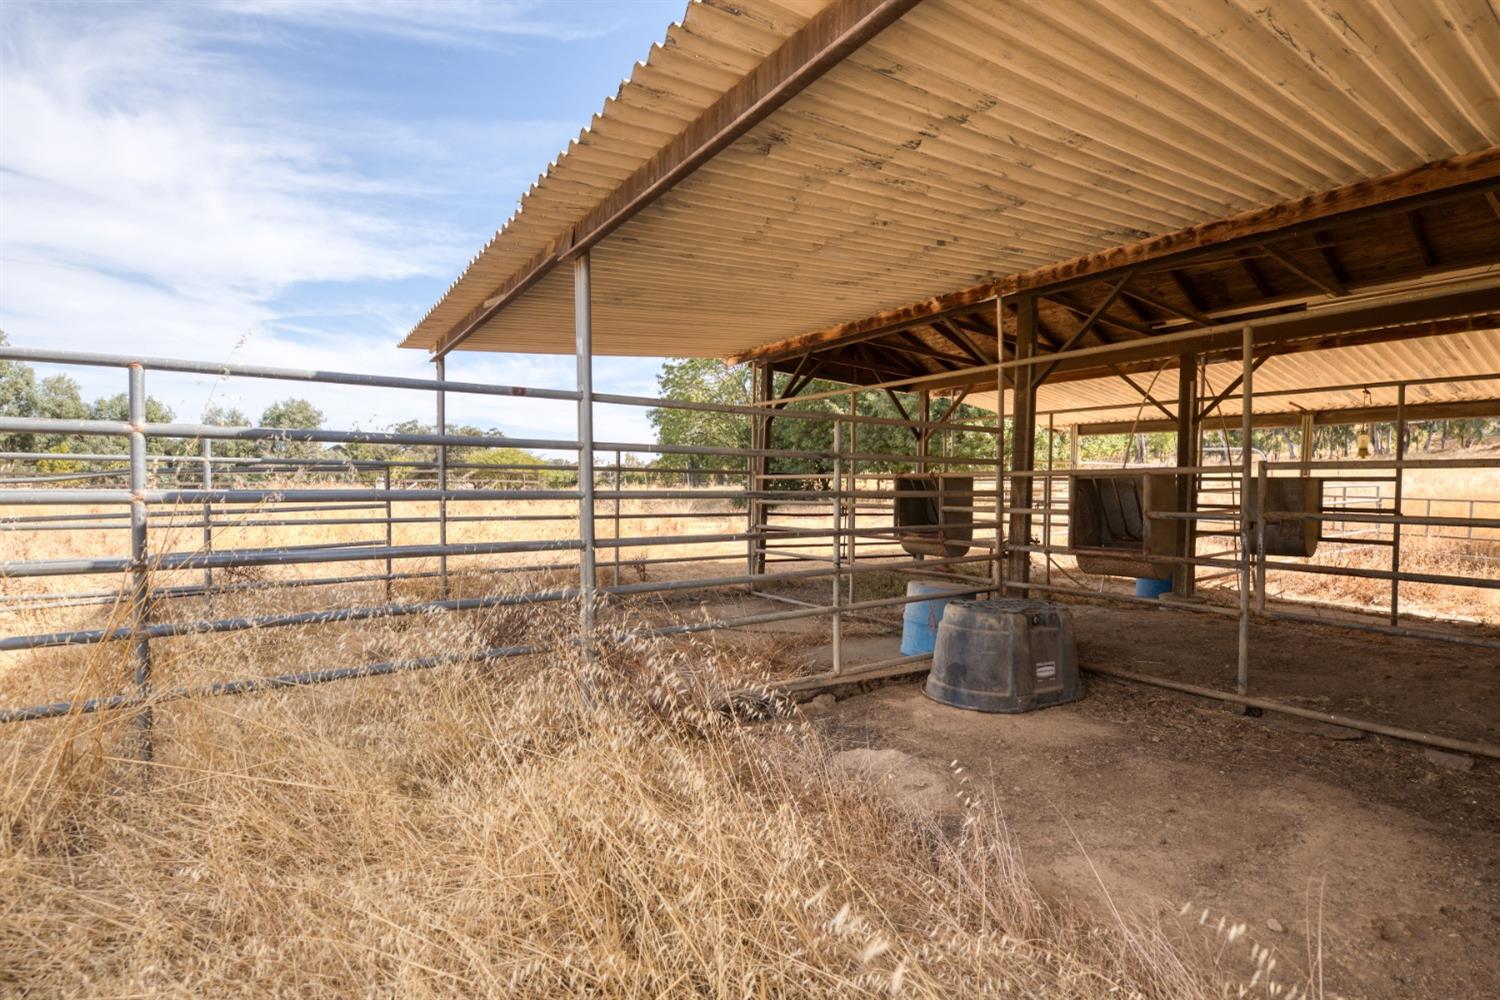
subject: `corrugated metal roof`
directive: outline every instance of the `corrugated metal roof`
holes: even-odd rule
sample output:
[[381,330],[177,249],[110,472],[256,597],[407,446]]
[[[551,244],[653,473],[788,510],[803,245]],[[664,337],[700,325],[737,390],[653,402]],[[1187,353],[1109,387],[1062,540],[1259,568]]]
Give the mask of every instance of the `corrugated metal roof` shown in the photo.
[[[1257,368],[1253,380],[1255,413],[1300,410],[1330,410],[1366,406],[1395,406],[1398,393],[1396,387],[1372,387],[1366,400],[1362,384],[1441,376],[1500,374],[1500,331],[1486,330],[1274,356]],[[1164,415],[1119,377],[1041,385],[1038,391],[1038,412],[1056,411],[1055,426],[1132,419],[1138,412],[1144,420],[1158,420]],[[1407,403],[1431,403],[1494,398],[1500,394],[1500,380],[1444,382],[1408,388]],[[1176,398],[1176,364],[1155,376],[1139,373],[1131,377],[1169,407]],[[1207,365],[1207,382],[1210,393],[1222,392],[1241,372],[1239,361]],[[994,392],[969,394],[965,402],[994,410]],[[1227,397],[1218,412],[1227,415],[1239,415],[1241,398],[1237,392]],[[1296,389],[1353,385],[1359,387],[1291,395],[1262,395]],[[1007,413],[1014,409],[1013,394],[1006,392]]]
[[[827,4],[828,0],[738,0],[732,5],[690,2],[682,21],[669,27],[662,43],[654,46],[592,120],[523,195],[520,206],[401,345],[428,348],[537,253],[567,230],[780,44]],[[564,340],[550,339],[546,346],[517,346],[486,340],[481,349],[514,351],[571,352],[571,279],[558,275],[537,292],[540,297],[565,307],[566,315],[559,321]]]
[[[1500,144],[1500,19],[1486,0],[1345,3],[1329,0],[983,2],[979,0],[926,0],[593,249],[595,346],[601,354],[721,356],[1010,273]],[[533,189],[517,214],[405,343],[427,348],[677,132],[823,5],[821,0],[712,0],[694,6]],[[478,331],[465,347],[523,352],[572,350],[571,282],[555,271]]]

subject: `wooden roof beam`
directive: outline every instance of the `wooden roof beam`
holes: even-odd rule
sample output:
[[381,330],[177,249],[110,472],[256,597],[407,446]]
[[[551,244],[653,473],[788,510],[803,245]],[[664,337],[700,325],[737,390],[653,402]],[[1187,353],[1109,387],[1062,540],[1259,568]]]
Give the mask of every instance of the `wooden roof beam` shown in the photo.
[[1439,263],[1438,257],[1427,235],[1425,226],[1417,210],[1413,209],[1405,214],[1409,229],[1421,255],[1424,265],[1429,268],[1436,268]]
[[1161,297],[1145,292],[1137,290],[1129,290],[1124,293],[1128,298],[1132,298],[1200,325],[1212,325],[1215,321],[1192,304],[1185,306],[1179,306]]
[[993,363],[994,358],[986,355],[977,346],[963,331],[950,323],[934,322],[931,328],[964,351],[975,364],[986,364]]
[[1343,297],[1349,294],[1347,287],[1335,279],[1321,275],[1315,270],[1303,264],[1286,251],[1271,242],[1261,243],[1259,247],[1288,270],[1300,277],[1305,281],[1334,297]]

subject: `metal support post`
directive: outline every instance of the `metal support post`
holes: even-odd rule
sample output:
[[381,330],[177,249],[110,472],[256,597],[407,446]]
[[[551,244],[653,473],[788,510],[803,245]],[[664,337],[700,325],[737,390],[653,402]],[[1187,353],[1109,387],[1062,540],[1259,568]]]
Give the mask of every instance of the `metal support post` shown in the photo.
[[1399,519],[1403,513],[1404,466],[1407,445],[1406,402],[1406,386],[1403,382],[1398,388],[1395,451],[1397,461],[1394,479],[1394,512],[1397,518],[1392,526],[1390,616],[1390,625],[1397,626],[1399,618],[1399,593],[1402,529]]
[[1045,562],[1045,581],[1049,586],[1052,582],[1052,570],[1053,558],[1050,550],[1052,545],[1052,522],[1054,454],[1054,416],[1049,412],[1047,432],[1047,476],[1044,482],[1044,551],[1043,555]]
[[[1024,585],[1030,581],[1030,558],[1026,548],[1030,544],[1033,498],[1033,477],[1028,474],[1034,471],[1035,419],[1037,385],[1031,367],[1019,368],[1015,382],[1012,446],[1013,454],[1011,466],[1014,473],[1011,484],[1011,513],[1009,535],[1013,545],[1009,558],[1009,578],[1012,584],[1021,584],[1019,591],[1021,597],[1030,596]],[[1018,360],[1034,357],[1036,347],[1037,321],[1037,300],[1033,295],[1018,298],[1017,328],[1015,354]]]
[[[394,545],[393,528],[393,505],[391,497],[392,485],[392,469],[388,462],[383,471],[383,484],[386,497],[384,503],[385,522],[384,529],[387,553]],[[393,588],[394,578],[392,557],[388,553],[385,560],[384,586],[385,596],[388,603],[393,600]]]
[[1003,367],[1004,349],[1003,298],[996,298],[995,329],[997,341],[996,378],[997,401],[995,446],[996,450],[993,513],[995,539],[993,577],[996,598],[1004,598],[1007,566],[1005,554],[1004,486],[1006,465],[1005,422],[1006,407],[1005,402],[1006,374]]
[[153,756],[152,730],[154,714],[148,700],[151,692],[151,653],[146,628],[150,614],[150,594],[147,505],[145,499],[147,484],[146,438],[144,431],[146,420],[146,397],[143,366],[133,362],[128,369],[128,415],[129,421],[131,562],[132,582],[131,592],[132,658],[137,696],[144,702],[139,719],[142,758],[148,762]]
[[832,426],[833,468],[833,481],[835,493],[831,506],[833,519],[832,544],[833,571],[831,575],[832,583],[832,671],[836,676],[842,672],[842,641],[841,578],[843,570],[842,549],[842,488],[843,478],[841,421],[835,419]]
[[[447,460],[447,445],[441,442],[436,449],[438,488],[439,492],[438,509],[438,521],[439,545],[445,549],[448,543],[447,504],[448,479]],[[446,390],[439,385],[435,392],[436,410],[436,432],[440,435],[446,435]],[[440,595],[446,599],[449,595],[448,565],[446,551],[439,556]],[[440,383],[445,380],[445,357],[440,357],[435,360],[436,378]]]
[[[613,505],[613,531],[612,538],[617,542],[621,535],[621,506],[622,500],[620,495],[622,490],[622,451],[616,450],[615,454],[614,475],[613,479],[616,496]],[[621,582],[621,548],[617,543],[613,548],[613,586],[619,586]]]
[[[852,568],[857,558],[858,537],[857,532],[858,499],[856,495],[858,487],[857,459],[851,458],[847,464],[846,519],[849,533],[847,541],[847,560]],[[849,394],[849,408],[850,414],[848,450],[852,453],[858,453],[857,393],[857,389]],[[851,574],[850,579],[850,598],[855,598],[853,593],[855,577]]]
[[[213,487],[212,454],[212,439],[204,438],[200,442],[201,484],[203,491],[210,491]],[[202,506],[203,518],[203,550],[207,553],[213,552],[212,502],[205,499]],[[203,571],[203,584],[205,597],[209,611],[213,613],[213,567],[205,567]]]
[[1241,432],[1242,430],[1239,493],[1240,506],[1239,613],[1237,679],[1236,690],[1242,696],[1248,693],[1251,568],[1251,535],[1248,496],[1251,473],[1252,400],[1254,328],[1246,325],[1242,334]]
[[928,465],[927,461],[930,451],[930,429],[926,426],[930,421],[931,417],[930,408],[930,390],[923,388],[918,391],[918,419],[922,422],[922,426],[918,428],[917,441],[917,471],[925,474]]
[[595,533],[592,353],[591,274],[590,254],[585,252],[574,259],[574,295],[578,407],[577,415],[579,511],[581,549],[579,559],[580,585],[580,638],[585,659],[592,660],[594,653],[596,546]]
[[[752,495],[747,503],[748,521],[747,527],[748,575],[754,577],[764,574],[766,566],[766,540],[765,529],[768,521],[767,506],[764,500],[754,495],[765,488],[770,470],[769,457],[758,453],[750,456],[749,489]],[[768,362],[756,364],[752,370],[752,394],[756,403],[768,404],[774,395],[774,377]],[[751,435],[752,449],[760,453],[769,448],[771,421],[769,407],[763,407],[751,420]],[[747,589],[753,590],[756,585],[752,582]]]
[[1302,464],[1301,475],[1304,479],[1310,476],[1310,463],[1314,460],[1315,442],[1315,436],[1314,415],[1313,411],[1304,411],[1301,416],[1300,425],[1299,460]]
[[1266,534],[1268,518],[1268,464],[1263,460],[1258,463],[1257,470],[1256,507],[1257,511],[1255,535],[1256,545],[1255,563],[1256,567],[1255,588],[1254,586],[1256,612],[1260,615],[1265,615],[1266,591]]
[[[1179,357],[1177,401],[1176,463],[1179,468],[1189,468],[1198,466],[1197,444],[1199,436],[1197,385],[1197,356],[1188,352]],[[1198,478],[1192,473],[1180,473],[1177,478],[1176,504],[1179,512],[1192,513],[1197,509]],[[1179,598],[1192,598],[1196,589],[1196,568],[1189,562],[1174,569],[1173,592]],[[1177,527],[1181,554],[1190,558],[1196,555],[1196,521],[1185,518]]]

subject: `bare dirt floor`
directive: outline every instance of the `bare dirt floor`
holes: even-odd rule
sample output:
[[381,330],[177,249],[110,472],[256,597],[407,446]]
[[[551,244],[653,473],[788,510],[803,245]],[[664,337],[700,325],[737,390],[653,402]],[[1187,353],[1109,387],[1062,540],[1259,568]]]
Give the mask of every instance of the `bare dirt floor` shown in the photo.
[[[1500,766],[1487,759],[1429,754],[1417,745],[1272,714],[1252,718],[1212,701],[1094,675],[1082,701],[1018,716],[986,715],[943,706],[927,699],[917,678],[848,688],[805,709],[842,749],[861,749],[872,762],[915,759],[919,778],[900,787],[915,803],[933,799],[920,774],[951,775],[955,760],[969,781],[965,794],[988,795],[1001,804],[1037,886],[1107,915],[1109,907],[1160,921],[1175,938],[1211,942],[1220,917],[1247,924],[1251,938],[1276,949],[1285,969],[1316,969],[1319,950],[1326,995],[1377,998],[1491,998],[1500,982]],[[1500,660],[1493,651],[1275,622],[1253,628],[1251,693],[1325,711],[1473,740],[1500,742]],[[1081,660],[1233,691],[1236,657],[1235,620],[1169,609],[1073,606]],[[846,642],[846,652],[865,662],[896,654],[894,636],[868,635]]]

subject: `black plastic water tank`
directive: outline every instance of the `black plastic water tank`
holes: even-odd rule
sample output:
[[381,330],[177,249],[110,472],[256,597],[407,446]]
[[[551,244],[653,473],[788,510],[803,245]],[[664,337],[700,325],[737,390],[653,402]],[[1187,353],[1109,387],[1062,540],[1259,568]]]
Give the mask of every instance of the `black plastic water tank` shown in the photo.
[[1056,603],[1018,599],[951,601],[939,626],[931,671],[925,689],[928,696],[944,704],[986,712],[1018,713],[1075,700],[1083,696],[1070,611]]

